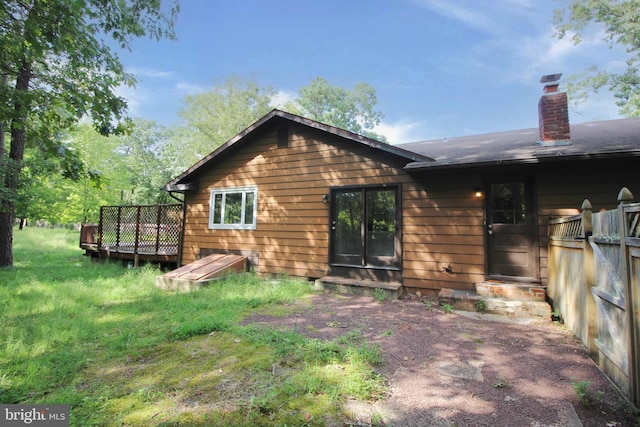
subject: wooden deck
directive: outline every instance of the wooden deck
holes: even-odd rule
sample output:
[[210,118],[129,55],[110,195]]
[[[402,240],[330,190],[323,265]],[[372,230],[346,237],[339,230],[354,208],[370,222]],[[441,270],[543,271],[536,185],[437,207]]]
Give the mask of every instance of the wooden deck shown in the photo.
[[231,273],[245,271],[247,264],[247,257],[237,255],[213,254],[200,259],[156,278],[156,287],[166,290],[181,291],[195,290]]
[[136,267],[140,261],[177,264],[179,257],[179,244],[181,236],[182,218],[182,205],[178,204],[165,205],[107,206],[101,207],[99,224],[87,224],[82,226],[80,236],[80,248],[85,250],[86,255],[102,259],[110,258],[115,259],[132,260]]

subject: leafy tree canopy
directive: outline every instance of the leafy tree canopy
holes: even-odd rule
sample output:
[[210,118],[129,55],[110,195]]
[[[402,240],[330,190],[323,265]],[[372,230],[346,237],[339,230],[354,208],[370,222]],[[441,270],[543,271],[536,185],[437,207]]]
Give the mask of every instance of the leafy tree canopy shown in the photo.
[[[36,134],[28,137],[16,205],[16,214],[19,218],[44,219],[52,223],[72,223],[97,221],[100,205],[168,203],[173,201],[161,188],[164,184],[267,113],[273,108],[275,93],[272,88],[259,86],[255,81],[232,77],[214,86],[207,92],[185,97],[181,112],[182,123],[166,128],[153,121],[133,118],[128,132],[121,135],[103,136],[88,123],[82,123],[70,131],[61,131],[50,139],[39,139]],[[337,102],[343,98],[330,97],[330,92],[337,88],[325,84],[322,90],[312,91],[302,87],[298,101],[302,102],[313,92],[320,98],[319,103]],[[47,156],[40,155],[50,142],[58,154]],[[322,121],[342,127],[348,124],[323,117]],[[318,105],[328,112],[334,108],[329,105]],[[337,92],[351,92],[338,87]],[[358,112],[351,112],[354,117]]]
[[181,126],[174,130],[173,139],[173,145],[166,148],[174,157],[182,160],[177,168],[180,172],[213,151],[271,110],[271,102],[275,93],[271,87],[260,87],[254,80],[247,80],[234,76],[223,82],[215,84],[213,88],[206,92],[187,96],[184,101],[184,106],[180,113],[182,120]]
[[619,45],[624,47],[629,54],[626,71],[620,73],[613,73],[593,66],[576,78],[569,88],[574,98],[583,99],[592,91],[597,91],[604,87],[608,87],[617,99],[617,103],[622,113],[628,116],[640,116],[640,0],[571,0],[566,8],[556,11],[555,16],[556,36],[561,39],[568,36],[577,44],[582,42],[585,29],[591,24],[604,26],[604,40],[608,42],[610,46]]
[[[129,49],[134,37],[174,38],[174,23],[179,8],[176,0],[168,7],[163,7],[161,0],[5,0],[0,3],[0,125],[1,143],[8,128],[10,133],[8,153],[4,143],[0,146],[0,266],[12,266],[12,228],[18,185],[27,139],[48,141],[41,146],[53,148],[48,154],[63,156],[67,154],[57,136],[83,117],[89,117],[101,134],[120,133],[126,130],[126,101],[115,93],[120,85],[134,85],[134,77],[128,74],[107,40],[111,39],[123,49]],[[76,161],[68,169],[72,176],[80,166]]]
[[302,87],[299,91],[299,98],[284,106],[288,111],[317,121],[382,141],[387,141],[384,137],[371,130],[380,123],[384,115],[380,112],[374,110],[377,103],[376,89],[367,83],[357,83],[352,90],[332,85],[325,79],[318,77],[310,82],[308,86]]

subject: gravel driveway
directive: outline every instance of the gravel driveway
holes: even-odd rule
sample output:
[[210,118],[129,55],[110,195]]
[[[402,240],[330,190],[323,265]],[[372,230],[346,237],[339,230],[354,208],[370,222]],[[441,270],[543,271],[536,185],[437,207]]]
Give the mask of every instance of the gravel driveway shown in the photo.
[[[358,330],[369,342],[379,343],[385,362],[377,369],[387,379],[388,393],[383,399],[373,402],[345,402],[345,412],[351,421],[349,425],[368,425],[405,426],[627,426],[638,425],[626,402],[588,356],[579,340],[557,323],[519,322],[502,317],[473,313],[446,313],[431,299],[406,299],[379,302],[373,297],[325,293],[312,296],[311,303],[301,302],[301,310],[286,317],[253,316],[244,322],[294,328],[305,335],[321,339],[333,339],[343,334]],[[576,389],[581,387],[589,393],[589,402],[580,399]]]

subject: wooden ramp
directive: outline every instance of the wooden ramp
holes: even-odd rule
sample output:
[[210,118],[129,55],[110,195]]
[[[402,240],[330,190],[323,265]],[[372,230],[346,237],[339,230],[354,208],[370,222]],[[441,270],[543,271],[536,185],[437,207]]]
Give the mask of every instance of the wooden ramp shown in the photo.
[[156,277],[156,287],[166,290],[179,291],[188,291],[197,289],[231,273],[246,271],[247,257],[236,255],[212,254],[163,275]]

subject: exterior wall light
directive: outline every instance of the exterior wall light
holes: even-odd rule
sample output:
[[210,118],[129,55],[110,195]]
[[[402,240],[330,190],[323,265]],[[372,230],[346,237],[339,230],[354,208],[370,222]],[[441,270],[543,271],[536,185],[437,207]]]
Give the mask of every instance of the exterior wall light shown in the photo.
[[323,203],[326,204],[329,202],[329,194],[324,194],[322,198]]
[[475,188],[474,191],[474,196],[475,198],[479,198],[483,197],[483,194],[482,189],[478,188]]

